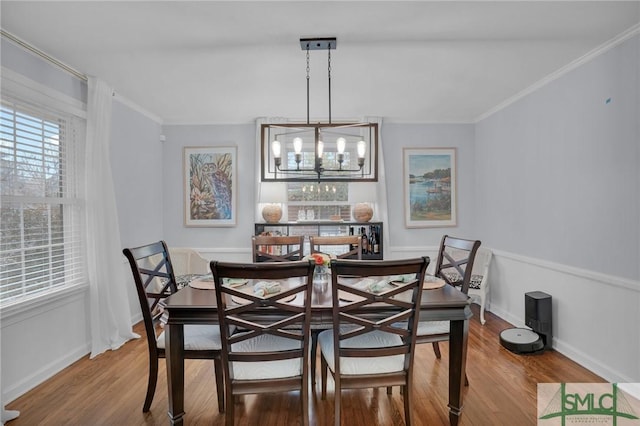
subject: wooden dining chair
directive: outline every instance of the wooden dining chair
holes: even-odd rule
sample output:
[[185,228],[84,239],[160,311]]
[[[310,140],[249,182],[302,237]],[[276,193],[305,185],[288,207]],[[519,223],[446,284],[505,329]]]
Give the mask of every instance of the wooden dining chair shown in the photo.
[[[481,244],[481,241],[464,239],[444,235],[441,241],[434,275],[444,280],[447,285],[451,285],[460,289],[464,294],[468,294],[472,273],[474,263],[477,251]],[[416,341],[418,343],[432,343],[433,349],[437,358],[441,359],[441,354],[439,346],[439,342],[449,340],[449,321],[421,321],[418,326]]]
[[[332,304],[333,329],[320,332],[318,340],[321,352],[322,400],[326,398],[327,379],[329,370],[335,382],[334,422],[338,426],[341,422],[341,393],[343,389],[401,386],[404,402],[405,424],[412,425],[412,388],[415,338],[424,277],[429,261],[428,257],[414,259],[381,261],[331,260],[332,282]],[[408,276],[412,278],[391,281],[393,276]]]
[[[350,258],[362,259],[362,245],[360,237],[355,235],[346,235],[342,236],[309,236],[311,254],[318,252],[333,254],[339,259]],[[342,250],[338,249],[342,245]]]
[[252,236],[252,250],[253,262],[284,262],[302,260],[304,253],[304,236]]
[[[149,373],[147,391],[143,408],[143,412],[148,412],[153,400],[157,383],[158,365],[159,358],[165,358],[165,336],[164,331],[156,335],[156,325],[162,314],[163,300],[177,291],[176,280],[168,248],[164,241],[159,241],[154,243],[134,248],[125,248],[123,252],[129,262],[135,283],[142,313],[148,343],[149,361]],[[184,325],[184,358],[189,359],[213,359],[214,365],[219,412],[224,412],[224,394],[220,331],[218,325]]]
[[[222,360],[225,378],[226,414],[226,425],[234,425],[234,407],[237,395],[294,391],[299,391],[302,414],[302,424],[309,425],[308,394],[308,373],[309,337],[311,314],[312,279],[315,265],[308,261],[269,263],[251,263],[247,264],[212,261],[210,265],[215,282],[215,288],[222,339]],[[238,287],[225,284],[226,279],[232,279],[237,283],[239,279],[247,279],[248,283]],[[229,327],[237,327],[233,335],[227,332]]]
[[[337,259],[352,258],[362,260],[362,246],[361,237],[354,235],[346,235],[342,236],[309,236],[311,254],[320,252],[321,253],[333,254]],[[317,343],[318,334],[322,330],[312,330],[311,363],[311,369],[312,385],[316,385]]]

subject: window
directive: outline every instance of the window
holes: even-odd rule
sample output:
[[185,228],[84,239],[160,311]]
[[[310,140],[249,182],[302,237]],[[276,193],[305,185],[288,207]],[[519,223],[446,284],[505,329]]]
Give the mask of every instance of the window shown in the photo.
[[300,182],[287,182],[288,217],[292,220],[317,220],[340,219],[345,221],[349,221],[351,217],[349,201],[349,182],[308,183]]
[[52,291],[86,282],[82,244],[84,209],[80,193],[79,182],[83,140],[84,120],[68,114],[33,106],[3,94],[0,116],[0,168],[1,172],[0,193],[0,305],[6,305]]

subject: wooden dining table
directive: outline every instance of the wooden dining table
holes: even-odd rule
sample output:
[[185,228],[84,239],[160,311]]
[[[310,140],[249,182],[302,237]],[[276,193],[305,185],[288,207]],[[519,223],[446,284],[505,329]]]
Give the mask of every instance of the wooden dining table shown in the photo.
[[[166,320],[166,357],[168,392],[168,415],[172,425],[182,425],[184,420],[184,324],[218,324],[218,318],[215,291],[186,286],[165,300]],[[451,425],[457,425],[462,412],[465,375],[469,319],[472,315],[469,297],[450,285],[437,289],[423,290],[420,311],[420,321],[450,321],[449,380],[449,417]],[[330,285],[318,287],[314,284],[312,303],[312,328],[332,328],[332,306]]]

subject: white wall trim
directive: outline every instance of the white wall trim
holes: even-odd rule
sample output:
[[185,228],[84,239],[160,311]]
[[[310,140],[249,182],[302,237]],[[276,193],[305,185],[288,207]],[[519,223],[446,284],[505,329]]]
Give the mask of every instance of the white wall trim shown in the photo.
[[640,293],[640,281],[600,273],[584,269],[556,263],[548,261],[515,254],[498,250],[493,250],[494,255],[503,257],[523,263],[566,274],[613,286],[635,291]]
[[32,297],[0,308],[0,319],[2,328],[24,321],[29,318],[40,315],[53,309],[57,309],[72,302],[85,297],[89,287],[88,284],[64,287],[56,291],[44,293],[35,297]]
[[473,124],[481,121],[541,88],[546,85],[588,62],[622,43],[632,37],[640,33],[640,24],[636,24],[622,33],[609,40],[577,59],[548,75],[542,79],[511,97],[485,112],[473,120]]

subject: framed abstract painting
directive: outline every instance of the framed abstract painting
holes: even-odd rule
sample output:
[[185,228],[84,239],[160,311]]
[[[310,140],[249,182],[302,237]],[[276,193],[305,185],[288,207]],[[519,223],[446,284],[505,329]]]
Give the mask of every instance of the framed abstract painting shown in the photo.
[[184,205],[185,227],[212,227],[235,226],[237,214],[236,208],[237,194],[237,147],[185,147],[183,153],[184,183]]
[[405,224],[407,228],[432,227],[449,227],[457,225],[456,208],[456,148],[404,148],[403,153],[403,168]]

